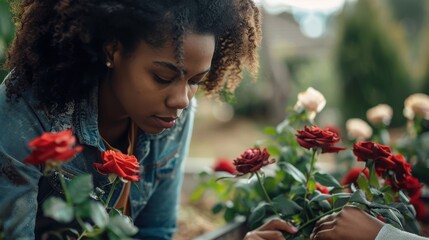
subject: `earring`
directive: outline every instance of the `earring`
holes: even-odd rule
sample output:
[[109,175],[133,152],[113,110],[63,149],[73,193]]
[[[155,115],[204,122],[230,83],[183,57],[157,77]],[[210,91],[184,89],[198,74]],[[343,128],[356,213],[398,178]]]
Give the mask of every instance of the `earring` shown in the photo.
[[107,61],[106,64],[107,67],[110,68],[112,67],[112,63],[109,61]]

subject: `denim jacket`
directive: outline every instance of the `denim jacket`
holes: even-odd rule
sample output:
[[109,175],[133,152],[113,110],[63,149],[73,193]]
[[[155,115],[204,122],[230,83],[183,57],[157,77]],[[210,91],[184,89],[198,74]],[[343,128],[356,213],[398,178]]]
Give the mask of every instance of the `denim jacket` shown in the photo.
[[[3,224],[6,239],[35,239],[35,230],[41,211],[38,207],[50,196],[61,194],[61,189],[58,179],[54,173],[49,177],[43,176],[41,168],[29,165],[22,162],[30,153],[28,142],[46,132],[55,132],[71,128],[77,137],[79,144],[84,145],[84,150],[73,159],[61,165],[66,178],[70,179],[79,174],[88,173],[92,174],[94,185],[108,193],[111,185],[107,176],[97,172],[93,166],[93,162],[101,162],[100,153],[106,149],[99,134],[98,127],[97,89],[91,94],[90,98],[75,104],[69,104],[65,113],[58,116],[51,116],[41,109],[37,107],[37,103],[30,90],[26,91],[18,101],[6,99],[4,82],[0,87],[0,226]],[[184,110],[174,127],[156,135],[146,134],[140,130],[138,135],[134,153],[140,164],[140,171],[141,179],[137,184],[132,184],[130,193],[131,215],[139,231],[134,237],[140,239],[171,239],[176,229],[176,222],[180,190],[183,176],[183,162],[188,152],[193,122],[195,101],[191,101],[190,107]],[[114,203],[121,189],[118,188],[110,203]]]

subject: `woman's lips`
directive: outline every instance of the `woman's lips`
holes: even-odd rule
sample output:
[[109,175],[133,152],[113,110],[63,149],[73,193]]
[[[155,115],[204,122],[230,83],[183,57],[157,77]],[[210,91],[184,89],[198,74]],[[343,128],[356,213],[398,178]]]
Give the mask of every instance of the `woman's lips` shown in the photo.
[[161,117],[155,116],[155,120],[156,119],[158,124],[163,128],[171,128],[175,125],[176,119],[177,118],[167,117]]

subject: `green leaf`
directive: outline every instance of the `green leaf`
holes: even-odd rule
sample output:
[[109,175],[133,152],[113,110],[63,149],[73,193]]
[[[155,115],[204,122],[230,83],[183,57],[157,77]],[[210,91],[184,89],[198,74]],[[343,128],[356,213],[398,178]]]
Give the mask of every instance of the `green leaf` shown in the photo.
[[291,216],[296,214],[302,211],[302,207],[300,206],[295,202],[289,199],[284,195],[280,195],[272,199],[273,204],[272,202],[274,208],[281,212],[283,216]]
[[416,215],[414,208],[411,204],[408,204],[399,202],[395,202],[390,205],[396,209],[404,216],[408,218],[413,219],[415,218],[415,213]]
[[332,197],[331,195],[327,194],[320,194],[316,196],[310,200],[310,203],[313,202],[323,201],[328,199]]
[[408,197],[404,194],[402,190],[398,192],[399,198],[401,202],[403,202],[407,203],[409,201]]
[[366,198],[364,192],[360,190],[357,190],[357,191],[353,193],[349,200],[351,202],[353,202],[363,204],[367,206],[369,206],[372,204]]
[[370,197],[368,198],[372,199],[372,194],[369,187],[368,182],[368,180],[364,174],[360,173],[358,178],[356,182],[357,182],[357,184],[361,190],[365,191],[365,193]]
[[119,239],[123,239],[129,236],[131,236],[137,233],[138,232],[138,228],[133,224],[129,217],[125,216],[117,215],[115,214],[110,220],[108,226],[108,234],[114,236],[116,236],[115,235],[119,237]]
[[294,185],[292,186],[290,191],[289,194],[291,195],[300,196],[304,196],[306,192],[306,190],[305,186],[301,184],[302,185]]
[[373,212],[384,217],[386,222],[387,223],[388,223],[399,229],[403,230],[402,222],[400,218],[403,220],[403,216],[397,211],[395,211],[389,208],[381,208],[373,209],[372,207],[371,212]]
[[264,129],[263,132],[268,135],[271,136],[275,136],[277,133],[275,128],[273,127],[268,127]]
[[274,178],[270,176],[268,177],[266,177],[264,181],[264,186],[266,190],[268,193],[276,191],[276,190],[278,187],[278,181]]
[[192,193],[190,197],[190,202],[195,202],[199,201],[202,197],[205,191],[206,191],[206,187],[202,186],[204,185],[200,185],[196,187]]
[[306,179],[303,173],[290,163],[285,162],[281,164],[285,167],[285,171],[289,174],[297,181],[300,183],[305,183],[306,181]]
[[78,204],[83,202],[89,198],[90,197],[90,193],[93,191],[93,187],[92,176],[88,174],[83,174],[85,175],[80,175],[73,178],[68,185],[68,190],[72,199],[73,203]]
[[236,213],[235,215],[235,211],[234,208],[228,207],[227,207],[224,213],[224,218],[226,222],[230,222],[234,220]]
[[67,203],[63,200],[59,198],[55,197],[51,197],[47,199],[43,205],[43,211],[45,216],[50,217],[57,221],[64,223],[68,223],[72,221],[74,217],[74,212],[72,206],[67,205]]
[[341,186],[341,185],[333,176],[329,174],[325,174],[317,172],[316,172],[315,176],[315,180],[321,184],[328,187],[333,187],[340,188]]
[[266,209],[270,206],[266,203],[261,203],[252,211],[248,219],[248,221],[250,226],[254,226],[258,224],[264,218],[266,214]]
[[307,186],[308,191],[310,194],[314,192],[316,189],[316,182],[313,177],[310,177],[310,179],[308,179]]
[[109,217],[107,212],[103,205],[99,202],[92,201],[88,204],[90,204],[90,216],[92,220],[97,226],[101,228],[105,228],[107,225],[109,221]]
[[375,168],[375,164],[374,161],[371,161],[369,175],[369,185],[378,189],[379,187],[379,183],[378,178],[376,174]]
[[216,214],[223,210],[223,205],[222,203],[218,203],[216,204],[215,204],[211,211],[212,211],[213,214]]
[[350,199],[351,195],[350,193],[337,193],[330,195],[332,196],[331,201],[333,208],[337,208],[338,207],[343,206],[348,203],[349,199]]

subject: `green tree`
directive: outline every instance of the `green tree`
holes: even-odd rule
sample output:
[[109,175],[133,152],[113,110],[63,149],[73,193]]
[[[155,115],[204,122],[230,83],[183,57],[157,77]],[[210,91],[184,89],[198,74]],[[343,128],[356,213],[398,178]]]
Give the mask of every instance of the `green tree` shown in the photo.
[[404,121],[402,113],[404,99],[413,91],[412,83],[414,82],[409,71],[407,58],[405,57],[406,43],[402,28],[393,24],[389,17],[385,7],[379,6],[380,2],[369,0],[360,0],[355,3],[346,7],[340,17],[339,40],[336,49],[336,63],[341,81],[342,96],[341,107],[345,119],[356,117],[364,119],[367,110],[377,104],[382,103],[390,104],[395,112],[392,121],[392,126],[402,125]]
[[14,26],[12,20],[12,15],[10,11],[9,2],[5,0],[0,0],[0,83],[2,82],[7,73],[7,72],[4,66],[5,61],[6,57],[6,51],[13,38],[14,34]]
[[[420,75],[421,77],[418,91],[424,93],[429,94],[429,16],[426,16],[425,18],[422,37],[420,38],[421,42],[420,44],[422,51],[421,49],[422,56],[421,54],[421,59],[419,65]],[[426,11],[429,10],[429,2],[426,2],[426,6],[425,7]]]

